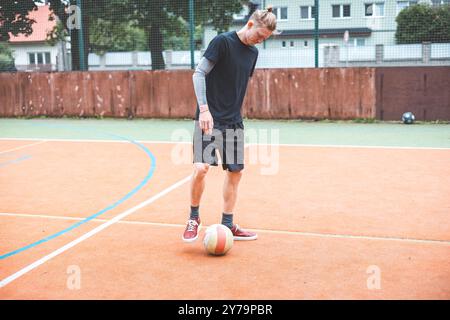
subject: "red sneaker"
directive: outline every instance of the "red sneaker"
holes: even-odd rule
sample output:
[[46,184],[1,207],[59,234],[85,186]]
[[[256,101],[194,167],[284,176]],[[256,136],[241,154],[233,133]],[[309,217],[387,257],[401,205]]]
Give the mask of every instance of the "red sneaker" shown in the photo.
[[195,219],[189,219],[187,222],[186,228],[182,237],[183,241],[188,242],[193,242],[198,239],[198,234],[201,228],[201,222],[199,218]]
[[256,240],[257,238],[257,234],[253,232],[243,230],[236,224],[235,223],[231,229],[231,232],[232,230],[234,240]]

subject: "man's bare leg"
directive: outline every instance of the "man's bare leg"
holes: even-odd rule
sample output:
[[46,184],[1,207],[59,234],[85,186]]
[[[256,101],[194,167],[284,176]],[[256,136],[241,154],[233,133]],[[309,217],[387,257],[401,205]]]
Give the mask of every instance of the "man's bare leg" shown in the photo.
[[207,173],[209,169],[209,165],[201,163],[194,163],[194,171],[191,180],[190,190],[191,192],[191,212],[184,232],[182,238],[186,242],[192,242],[197,240],[201,225],[199,214],[199,208],[201,197],[203,193],[205,186],[205,178]]
[[196,207],[200,206],[200,202],[205,186],[205,178],[207,173],[209,169],[209,164],[201,163],[194,163],[194,171],[191,179],[191,183],[190,187],[191,191],[191,206]]
[[223,197],[224,201],[223,208],[223,212],[232,214],[236,203],[239,183],[242,176],[242,172],[234,172],[226,171],[226,176],[224,181],[223,190]]
[[253,240],[257,239],[257,234],[253,232],[248,231],[241,229],[237,224],[233,224],[233,213],[237,199],[238,189],[239,183],[241,179],[242,175],[242,171],[238,172],[233,172],[227,171],[227,174],[225,178],[223,189],[223,196],[224,200],[222,218],[222,223],[230,228],[233,234],[235,240]]

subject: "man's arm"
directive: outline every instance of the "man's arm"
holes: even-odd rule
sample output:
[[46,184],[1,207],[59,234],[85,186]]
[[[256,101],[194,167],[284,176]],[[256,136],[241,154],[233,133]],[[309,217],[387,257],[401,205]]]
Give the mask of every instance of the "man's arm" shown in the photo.
[[204,57],[202,57],[193,75],[193,83],[196,96],[200,111],[199,118],[199,123],[200,127],[205,133],[210,134],[212,133],[213,125],[213,119],[211,114],[208,108],[207,102],[206,91],[206,76],[214,67],[215,63],[211,61]]
[[193,75],[193,83],[195,92],[199,106],[207,105],[206,90],[206,79],[205,81],[206,75],[215,67],[215,63],[211,61],[204,57],[202,57]]

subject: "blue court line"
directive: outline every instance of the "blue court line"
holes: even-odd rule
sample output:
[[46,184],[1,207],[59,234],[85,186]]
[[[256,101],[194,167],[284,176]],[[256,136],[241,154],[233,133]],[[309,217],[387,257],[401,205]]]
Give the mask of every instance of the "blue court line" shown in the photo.
[[149,170],[147,174],[141,183],[123,197],[117,201],[103,209],[92,215],[80,221],[65,229],[23,247],[10,252],[4,254],[0,256],[0,260],[7,258],[51,240],[68,232],[96,218],[102,214],[106,212],[111,210],[125,201],[131,197],[137,192],[144,187],[153,175],[156,167],[156,160],[153,154],[150,150],[140,143],[130,139],[113,134],[105,133],[106,134],[122,140],[125,140],[137,146],[144,151],[151,160],[151,165]]
[[3,167],[7,166],[8,165],[18,163],[28,159],[33,158],[29,155],[25,155],[25,156],[20,157],[16,159],[1,163],[0,164],[0,168]]

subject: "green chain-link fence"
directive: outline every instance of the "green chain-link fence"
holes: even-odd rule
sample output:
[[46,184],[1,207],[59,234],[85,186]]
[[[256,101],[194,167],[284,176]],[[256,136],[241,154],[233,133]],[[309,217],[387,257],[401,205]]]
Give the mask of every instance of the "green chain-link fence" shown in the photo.
[[181,69],[193,68],[210,42],[217,33],[238,30],[245,25],[253,11],[272,5],[278,20],[278,29],[281,33],[258,45],[259,53],[257,68],[281,68],[371,66],[411,66],[450,65],[450,0],[401,1],[397,0],[254,0],[250,1],[230,0],[61,0],[43,1],[21,0],[0,0],[0,71],[25,71],[116,70]]

